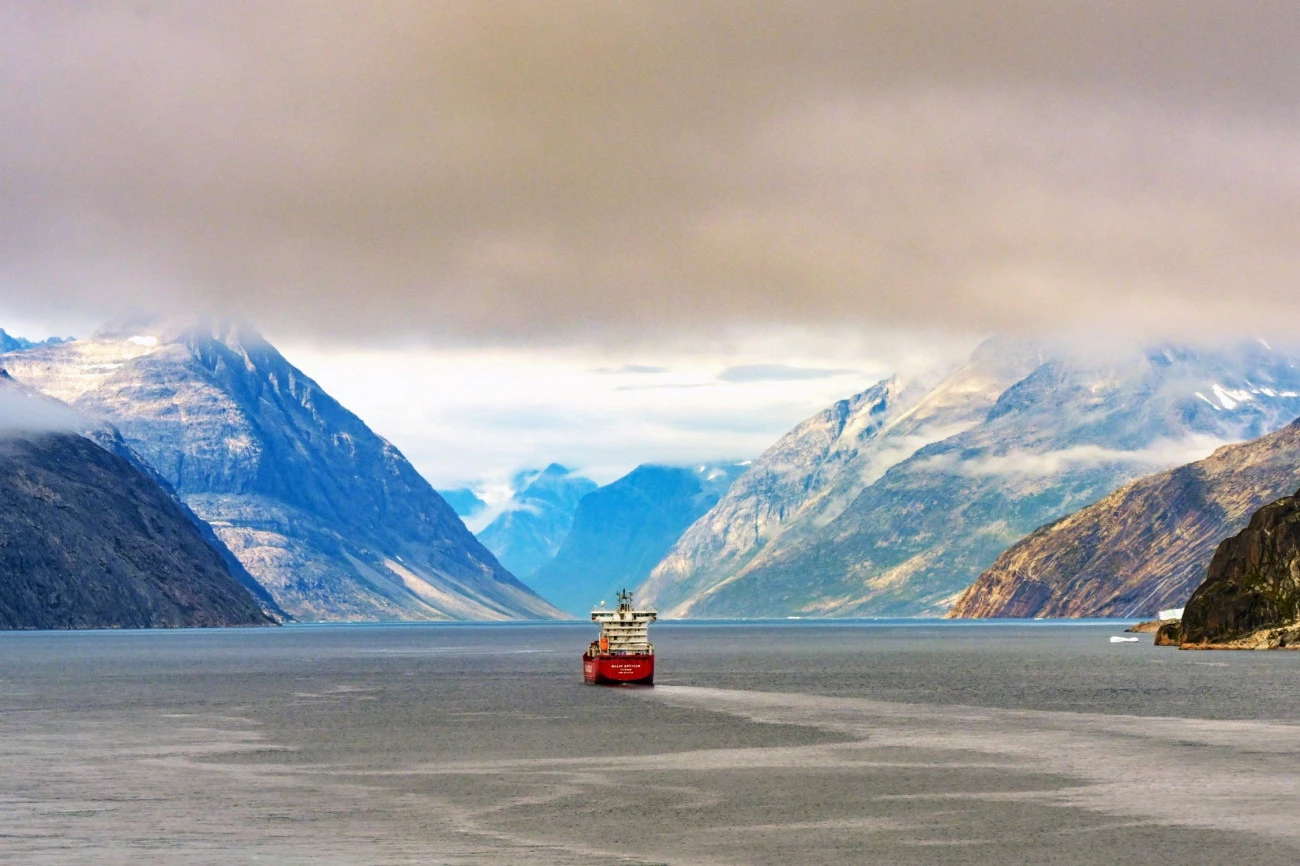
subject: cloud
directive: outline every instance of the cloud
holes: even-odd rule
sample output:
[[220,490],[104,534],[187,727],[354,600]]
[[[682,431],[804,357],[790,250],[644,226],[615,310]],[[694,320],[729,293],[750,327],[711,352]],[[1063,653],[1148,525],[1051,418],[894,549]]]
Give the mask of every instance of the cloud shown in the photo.
[[6,372],[0,370],[0,432],[6,433],[23,432],[78,432],[85,426],[84,421],[74,409],[59,401],[39,394],[15,383]]
[[827,378],[843,375],[857,374],[857,371],[846,369],[805,368],[781,364],[770,363],[735,366],[725,369],[718,375],[718,379],[725,382],[738,383],[766,381],[792,381]]
[[704,382],[702,383],[674,383],[643,385],[631,385],[619,386],[616,390],[622,391],[685,390],[717,387],[717,384],[713,382]]
[[[625,363],[617,353],[605,355],[568,349],[541,353],[526,349],[428,351],[408,348],[352,349],[276,340],[287,358],[399,448],[437,488],[472,486],[491,506],[509,498],[515,486],[510,477],[519,467],[541,467],[555,461],[604,485],[643,463],[690,465],[754,457],[799,422],[889,374],[892,366],[873,354],[879,346],[843,340],[814,345],[822,354],[795,352],[797,342],[766,336],[728,354],[674,355],[666,384],[712,383],[708,388],[626,389],[627,378],[595,372]],[[755,363],[774,356],[791,358],[800,367],[864,370],[860,381],[821,379],[728,386],[714,381],[718,369]],[[949,365],[954,358],[915,356],[917,366]]]
[[594,368],[593,372],[608,375],[651,375],[669,372],[669,368],[661,366],[638,364],[627,364],[617,367]]
[[1094,445],[1083,445],[1041,453],[1013,452],[997,455],[984,455],[967,459],[951,453],[938,455],[924,460],[919,468],[971,477],[1004,476],[1048,477],[1071,471],[1078,471],[1105,465],[1122,464],[1149,467],[1153,470],[1182,465],[1203,459],[1219,448],[1232,442],[1200,434],[1174,440],[1164,438],[1140,449],[1121,450]]
[[56,306],[106,318],[128,308],[238,313],[274,329],[370,343],[399,334],[488,345],[651,344],[782,324],[969,330],[1080,326],[1150,332],[1259,328],[1259,308],[1280,334],[1299,326],[1300,56],[1281,34],[1300,32],[1300,5],[1159,0],[1118,4],[941,2],[495,3],[49,3],[18,0],[0,11],[0,299],[20,319]]

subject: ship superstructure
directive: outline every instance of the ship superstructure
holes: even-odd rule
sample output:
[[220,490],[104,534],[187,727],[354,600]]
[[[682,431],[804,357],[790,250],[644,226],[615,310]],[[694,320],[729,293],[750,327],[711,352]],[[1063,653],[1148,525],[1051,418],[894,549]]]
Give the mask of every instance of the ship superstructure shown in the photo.
[[600,637],[591,643],[583,658],[585,682],[599,684],[652,684],[654,671],[654,648],[648,638],[648,626],[658,618],[656,609],[635,609],[631,591],[624,590],[618,593],[618,605],[616,609],[596,608],[591,613],[592,620],[601,624]]

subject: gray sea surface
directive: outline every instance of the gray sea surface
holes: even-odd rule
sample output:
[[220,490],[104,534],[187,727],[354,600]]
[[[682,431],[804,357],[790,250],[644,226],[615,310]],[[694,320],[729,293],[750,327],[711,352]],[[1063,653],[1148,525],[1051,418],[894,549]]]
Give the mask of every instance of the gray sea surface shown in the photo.
[[659,624],[652,631],[659,657],[655,688],[584,686],[578,656],[594,632],[590,624],[288,626],[279,629],[0,633],[0,861],[17,863],[722,864],[1295,863],[1300,848],[1300,653],[1184,653],[1141,642],[1112,644],[1118,623],[804,622]]

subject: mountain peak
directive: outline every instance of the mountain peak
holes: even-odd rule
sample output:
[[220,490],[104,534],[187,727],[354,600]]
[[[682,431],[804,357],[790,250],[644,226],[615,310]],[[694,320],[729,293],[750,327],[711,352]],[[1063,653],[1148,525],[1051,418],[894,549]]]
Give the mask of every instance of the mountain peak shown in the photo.
[[93,340],[17,353],[5,359],[17,377],[93,416],[112,420],[127,441],[213,529],[286,610],[301,619],[496,619],[523,616],[553,616],[555,612],[502,569],[401,453],[291,364],[250,325],[231,320],[132,317],[109,324]]
[[507,569],[521,576],[529,575],[554,556],[570,530],[574,513],[581,499],[596,489],[595,483],[572,472],[561,464],[553,463],[540,472],[534,470],[518,473],[514,480],[515,492],[505,510],[477,535],[479,539]]

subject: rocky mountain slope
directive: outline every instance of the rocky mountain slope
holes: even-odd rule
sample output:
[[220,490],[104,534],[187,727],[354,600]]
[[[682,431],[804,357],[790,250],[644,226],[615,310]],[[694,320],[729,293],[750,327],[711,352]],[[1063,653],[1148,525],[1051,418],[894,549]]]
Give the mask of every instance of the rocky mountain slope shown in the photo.
[[111,326],[89,340],[30,349],[2,357],[15,376],[87,413],[114,422],[130,445],[180,494],[286,611],[301,619],[494,619],[553,616],[558,613],[505,571],[402,455],[289,362],[256,332],[243,326],[142,321]]
[[1178,629],[1181,648],[1230,648],[1257,649],[1300,646],[1300,494],[1286,496],[1259,509],[1240,533],[1223,541],[1215,552],[1203,583],[1196,588],[1188,602]]
[[1203,579],[1219,541],[1244,529],[1254,511],[1300,486],[1300,421],[1278,431],[1243,444],[1222,447],[1209,458],[1141,479],[1060,520],[1040,528],[1004,552],[959,598],[949,615],[955,617],[1147,617],[1162,609],[1181,607]]
[[255,625],[273,624],[247,589],[234,578],[218,552],[168,492],[124,458],[63,427],[79,420],[70,412],[41,402],[0,371],[0,629],[112,628]]
[[1222,442],[1251,438],[1285,424],[1300,413],[1300,375],[1290,358],[1258,343],[1213,352],[1166,346],[1136,352],[1087,355],[1059,352],[1003,387],[978,422],[903,459],[870,484],[836,517],[763,553],[723,579],[692,587],[669,611],[678,616],[895,615],[940,614],[1006,548],[1037,527],[1094,502],[1135,478],[1203,455]]
[[505,509],[477,535],[479,539],[512,573],[527,577],[551,560],[557,553],[571,529],[575,512],[582,498],[597,488],[592,480],[573,475],[564,465],[552,464],[542,470],[519,473],[511,482],[515,492]]
[[280,607],[267,589],[259,583],[216,534],[212,526],[196,514],[178,495],[167,480],[160,475],[137,453],[133,450],[115,427],[101,420],[96,421],[79,416],[82,423],[81,434],[103,449],[121,458],[160,487],[195,528],[206,543],[215,550],[234,579],[247,590],[264,613],[277,623],[293,618]]
[[715,505],[745,467],[738,463],[687,467],[641,465],[623,477],[584,496],[577,505],[571,529],[555,557],[525,580],[534,590],[566,612],[583,618],[602,598],[612,603],[617,590],[639,586],[686,528]]

